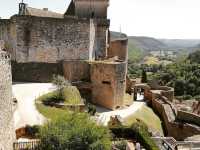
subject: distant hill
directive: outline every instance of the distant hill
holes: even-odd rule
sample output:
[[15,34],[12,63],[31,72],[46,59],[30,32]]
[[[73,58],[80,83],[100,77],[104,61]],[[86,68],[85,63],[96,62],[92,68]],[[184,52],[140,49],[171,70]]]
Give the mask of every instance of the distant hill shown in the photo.
[[129,51],[129,59],[133,61],[137,61],[143,58],[148,52],[153,51],[167,50],[171,50],[179,52],[183,49],[184,53],[190,53],[200,49],[200,39],[193,39],[195,40],[189,39],[158,39],[149,37],[133,36],[129,36],[128,39],[129,39],[129,43],[128,47]]
[[129,60],[139,62],[137,61],[141,61],[145,56],[146,55],[151,51],[156,51],[163,50],[168,48],[167,45],[166,45],[160,41],[154,38],[148,37],[140,37],[132,36],[127,38],[129,39],[128,43],[129,59]]
[[129,37],[129,43],[132,45],[134,45],[139,48],[145,51],[152,51],[164,49],[167,49],[167,45],[165,44],[161,41],[154,38],[148,37],[140,37],[133,36]]
[[200,39],[159,39],[159,40],[169,47],[171,49],[189,49],[196,48],[200,46]]

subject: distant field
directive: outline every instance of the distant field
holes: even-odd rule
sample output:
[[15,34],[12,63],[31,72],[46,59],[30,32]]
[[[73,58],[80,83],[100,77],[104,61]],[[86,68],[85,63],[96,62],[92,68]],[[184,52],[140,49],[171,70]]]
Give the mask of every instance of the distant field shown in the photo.
[[160,63],[158,58],[151,56],[146,56],[144,59],[144,64],[152,65],[157,64],[159,64]]

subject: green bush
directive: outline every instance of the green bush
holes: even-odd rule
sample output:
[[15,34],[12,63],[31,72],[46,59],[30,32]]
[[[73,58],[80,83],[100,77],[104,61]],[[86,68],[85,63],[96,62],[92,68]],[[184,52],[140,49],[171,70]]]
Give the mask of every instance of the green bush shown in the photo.
[[140,121],[138,122],[133,124],[131,128],[132,128],[132,130],[136,133],[137,141],[139,141],[146,149],[151,150],[159,150],[158,146],[156,144],[151,137],[151,136],[148,131],[148,127],[142,122]]
[[136,139],[145,149],[150,150],[159,150],[158,146],[156,144],[152,138],[148,131],[148,128],[144,122],[138,120],[136,123],[135,123],[130,127],[120,126],[112,128],[110,128],[113,134],[113,138],[129,138]]
[[41,150],[65,150],[63,149],[70,150],[110,150],[111,148],[111,139],[110,134],[108,129],[104,127],[98,126],[92,121],[91,120],[87,114],[79,113],[73,113],[54,121],[49,123],[43,127],[41,128],[39,136],[41,140],[40,149]]
[[33,138],[36,138],[38,136],[40,128],[41,127],[36,125],[32,126],[28,125],[25,127],[25,131],[27,135]]
[[116,142],[115,147],[116,148],[120,150],[126,150],[127,142],[123,140],[121,141]]
[[96,114],[96,106],[92,105],[93,104],[88,103],[87,107],[88,109],[88,113],[93,116]]

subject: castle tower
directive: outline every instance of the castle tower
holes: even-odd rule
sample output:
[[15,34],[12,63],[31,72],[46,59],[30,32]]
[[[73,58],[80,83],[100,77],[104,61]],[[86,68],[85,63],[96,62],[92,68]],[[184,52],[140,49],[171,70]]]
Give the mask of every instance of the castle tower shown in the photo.
[[11,69],[10,58],[8,54],[0,49],[0,150],[12,150],[13,148],[13,143],[15,135],[14,128],[13,111],[12,94],[12,80]]
[[77,16],[81,18],[107,18],[107,9],[109,5],[109,0],[72,0],[70,5],[65,15],[73,15]]

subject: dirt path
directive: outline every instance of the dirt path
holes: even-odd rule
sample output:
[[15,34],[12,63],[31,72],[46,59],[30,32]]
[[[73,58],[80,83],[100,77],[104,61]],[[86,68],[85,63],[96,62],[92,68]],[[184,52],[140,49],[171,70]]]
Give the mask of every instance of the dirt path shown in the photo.
[[44,123],[45,122],[45,118],[38,112],[35,105],[35,101],[36,97],[49,92],[53,90],[55,90],[55,88],[52,84],[48,83],[15,83],[17,84],[13,84],[12,89],[13,87],[13,93],[14,97],[18,100],[17,108],[14,115],[15,125],[15,129],[22,127],[26,125],[40,125]]
[[113,111],[109,111],[105,109],[99,108],[97,108],[97,113],[98,111],[100,115],[99,116],[97,121],[99,125],[100,124],[105,126],[107,125],[109,121],[111,116],[116,116],[116,115],[121,117],[122,120],[127,117],[133,114],[137,111],[142,108],[143,105],[145,105],[145,102],[134,102],[130,107],[120,110]]

